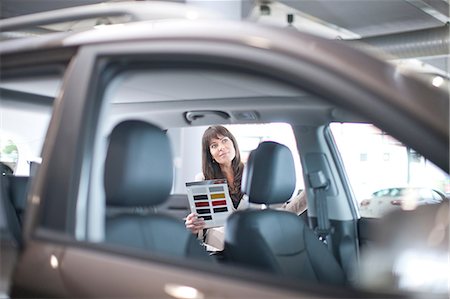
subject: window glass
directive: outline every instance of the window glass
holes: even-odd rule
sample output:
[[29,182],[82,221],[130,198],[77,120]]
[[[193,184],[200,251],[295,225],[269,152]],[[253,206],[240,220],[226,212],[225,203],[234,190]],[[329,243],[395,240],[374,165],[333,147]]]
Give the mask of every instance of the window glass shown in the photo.
[[[244,165],[247,161],[249,153],[263,141],[274,141],[286,145],[291,151],[296,166],[297,188],[293,195],[303,188],[302,171],[294,134],[291,125],[287,123],[264,123],[252,109],[260,101],[294,105],[300,105],[295,97],[302,93],[298,90],[274,80],[249,73],[240,73],[229,69],[182,67],[169,65],[166,69],[159,66],[153,67],[149,64],[146,70],[142,64],[138,69],[124,71],[111,81],[106,88],[93,148],[94,157],[92,161],[89,195],[87,199],[80,198],[77,202],[77,221],[76,235],[78,239],[106,243],[112,246],[119,245],[132,250],[143,249],[136,243],[141,242],[138,235],[129,234],[118,239],[112,237],[116,230],[110,228],[120,214],[158,213],[173,216],[182,224],[181,228],[191,236],[191,232],[185,227],[183,218],[191,212],[185,183],[199,180],[195,177],[202,173],[202,135],[210,125],[224,125],[237,140]],[[140,169],[130,157],[121,158],[120,154],[113,160],[106,160],[115,126],[126,120],[141,120],[157,126],[165,132],[171,142],[172,162],[168,167],[172,168],[174,175],[170,194],[167,199],[157,204],[151,202],[143,203],[138,207],[128,203],[119,203],[113,202],[110,190],[106,185],[107,166],[116,163],[123,173],[141,172],[146,176],[145,169]],[[234,195],[238,196],[236,205],[240,203],[243,197],[240,188],[232,189]],[[158,150],[148,145],[148,155],[159,155]],[[140,159],[147,164],[146,156],[142,153]],[[121,182],[132,183],[119,176]],[[276,105],[272,105],[266,109],[277,109]],[[129,161],[127,165],[122,165],[120,161]],[[291,211],[298,207],[290,205]],[[128,165],[134,165],[126,170]],[[229,184],[229,190],[234,187]],[[154,186],[148,189],[154,191]],[[86,209],[88,214],[84,216]]]
[[[295,194],[299,190],[304,188],[302,171],[295,138],[291,125],[284,123],[271,123],[267,124],[260,124],[224,125],[235,137],[238,143],[242,161],[245,164],[251,151],[257,148],[258,144],[264,141],[274,141],[285,145],[290,149],[293,156],[296,169],[297,186]],[[174,128],[168,129],[168,134],[171,140],[174,153],[174,160],[175,178],[174,187],[171,193],[186,193],[185,183],[194,180],[197,175],[201,172],[201,142],[203,133],[209,126],[200,126],[198,127]]]
[[15,175],[28,176],[33,163],[40,163],[42,149],[53,108],[53,100],[58,92],[61,85],[61,75],[44,75],[46,76],[27,77],[11,79],[2,78],[0,85],[0,162],[10,167]]
[[2,134],[0,137],[0,160],[2,164],[1,163],[2,170],[1,168],[2,173],[0,174],[13,174],[14,170],[15,169],[16,169],[18,158],[18,150],[17,146],[13,141],[11,138],[6,138],[6,134]]
[[441,202],[450,191],[450,183],[449,176],[412,149],[408,147],[374,126],[369,124],[341,123],[332,123],[330,127],[344,163],[350,182],[358,203],[360,213],[362,217],[373,217],[378,218],[395,209],[413,209],[419,205]]

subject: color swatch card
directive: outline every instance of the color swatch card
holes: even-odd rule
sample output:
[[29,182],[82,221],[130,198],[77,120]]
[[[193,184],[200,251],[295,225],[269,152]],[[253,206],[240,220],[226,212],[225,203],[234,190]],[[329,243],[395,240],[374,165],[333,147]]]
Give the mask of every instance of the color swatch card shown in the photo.
[[186,183],[188,197],[191,211],[198,214],[202,218],[205,220],[206,228],[216,227],[224,225],[227,217],[233,212],[233,205],[229,194],[227,182],[225,179],[217,179],[215,180],[209,180]]

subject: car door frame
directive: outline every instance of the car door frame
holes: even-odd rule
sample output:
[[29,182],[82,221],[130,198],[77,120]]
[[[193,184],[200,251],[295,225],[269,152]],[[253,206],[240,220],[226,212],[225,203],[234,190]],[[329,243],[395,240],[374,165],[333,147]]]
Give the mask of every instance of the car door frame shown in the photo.
[[[354,76],[345,76],[330,67],[337,57],[330,54],[325,64],[320,64],[303,52],[295,54],[288,47],[272,48],[271,51],[241,42],[243,34],[221,40],[210,36],[206,38],[201,35],[188,38],[182,37],[169,39],[135,40],[125,43],[103,43],[81,46],[73,60],[64,79],[64,91],[57,100],[58,106],[52,118],[44,150],[44,161],[29,198],[32,208],[28,217],[27,244],[15,275],[15,294],[37,294],[51,296],[104,296],[113,295],[107,290],[94,289],[96,281],[88,270],[103,267],[110,273],[121,273],[116,277],[102,277],[104,285],[108,285],[119,295],[160,295],[167,281],[158,280],[156,294],[148,289],[148,275],[155,275],[168,268],[168,277],[177,282],[187,282],[196,288],[206,275],[218,278],[209,280],[211,285],[220,280],[223,285],[214,291],[223,296],[232,296],[274,294],[254,282],[265,283],[267,288],[281,292],[292,290],[317,294],[323,296],[337,291],[330,288],[313,288],[301,283],[295,286],[276,279],[265,279],[260,276],[247,275],[245,271],[233,272],[212,270],[200,265],[188,265],[183,262],[174,264],[160,258],[144,258],[138,255],[126,256],[111,252],[105,245],[81,242],[75,239],[76,201],[81,197],[87,196],[89,181],[82,176],[90,172],[92,150],[88,145],[93,141],[96,118],[101,105],[98,99],[102,97],[102,85],[111,78],[115,71],[106,68],[111,59],[149,56],[158,60],[167,57],[183,57],[189,61],[213,62],[219,60],[235,67],[245,62],[245,68],[289,82],[316,94],[341,100],[344,107],[354,104],[350,98],[373,103],[376,86],[361,86],[362,82],[353,82]],[[340,49],[338,44],[306,36],[305,44],[318,43],[324,47],[336,44],[338,51],[349,50],[348,55],[363,55],[346,47]],[[44,280],[51,279],[58,282],[46,289],[42,285]],[[73,273],[79,273],[78,282],[68,282]],[[89,256],[95,257],[88,266],[82,261]],[[26,273],[34,273],[39,269],[41,275],[37,278]],[[377,110],[388,107],[390,103],[381,103]],[[80,264],[88,267],[71,273]],[[340,291],[349,297],[355,290]],[[369,61],[379,72],[378,62]],[[62,213],[66,217],[55,217],[53,213]],[[324,87],[318,79],[322,79],[329,84]],[[52,261],[57,260],[59,265],[55,269]],[[128,286],[137,284],[136,289],[130,290]],[[244,293],[235,292],[241,286]],[[120,270],[126,264],[127,271]],[[406,126],[409,118],[404,117]],[[141,273],[135,278],[134,273]]]

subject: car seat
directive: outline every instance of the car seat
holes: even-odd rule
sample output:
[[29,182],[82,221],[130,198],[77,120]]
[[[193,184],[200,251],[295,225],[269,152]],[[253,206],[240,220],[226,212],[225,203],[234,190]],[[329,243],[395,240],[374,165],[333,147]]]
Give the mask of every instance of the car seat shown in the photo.
[[169,197],[173,179],[171,150],[168,138],[164,132],[155,126],[145,122],[136,120],[128,120],[118,124],[111,133],[105,164],[104,183],[107,207],[117,212],[107,214],[105,229],[105,241],[109,243],[144,250],[150,253],[168,256],[185,257],[207,260],[211,259],[193,234],[188,231],[181,220],[165,215],[154,213],[152,208],[166,201]]
[[9,232],[18,246],[22,246],[22,234],[23,218],[25,213],[26,203],[26,197],[28,190],[29,181],[30,181],[29,177],[21,176],[16,176],[9,174],[0,174],[0,189],[1,206],[0,210],[5,214],[3,219],[6,220],[7,231]]
[[[316,236],[300,217],[289,211],[266,209],[237,211],[228,218],[225,231],[225,252],[229,261],[235,263],[248,266],[288,278],[337,285],[345,285],[345,278],[344,273],[333,256],[327,248]],[[262,142],[250,155],[244,171],[242,183],[242,190],[248,197],[251,203],[270,205],[286,202],[291,196],[295,188],[296,180],[294,163],[291,152],[286,146],[273,142]]]

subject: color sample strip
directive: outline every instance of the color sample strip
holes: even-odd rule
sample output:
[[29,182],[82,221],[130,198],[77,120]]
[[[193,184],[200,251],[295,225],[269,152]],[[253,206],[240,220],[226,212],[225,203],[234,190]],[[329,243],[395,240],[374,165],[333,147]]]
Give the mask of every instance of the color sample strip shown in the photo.
[[208,207],[208,209],[196,209],[196,212],[199,214],[207,214],[211,213],[211,211]]
[[226,204],[226,200],[214,200],[216,201],[212,201],[212,205],[215,206],[227,205]]
[[191,190],[193,195],[204,194],[208,193],[207,192],[207,188],[203,187],[195,187],[197,188],[192,188]]
[[218,193],[214,194],[211,194],[211,199],[220,199],[225,198],[225,193]]
[[228,208],[226,207],[219,207],[221,208],[216,208],[212,209],[214,210],[214,213],[227,212],[228,210]]
[[222,192],[224,191],[223,186],[218,186],[214,187],[210,187],[209,189],[211,193],[216,192]]
[[192,212],[196,212],[199,216],[199,218],[203,218],[206,222],[206,228],[213,227],[223,226],[226,218],[232,210],[232,204],[229,202],[228,187],[225,179],[219,179],[217,180],[212,180],[192,182],[186,182],[190,207]]
[[195,201],[200,200],[208,200],[208,196],[205,194],[201,194],[203,195],[195,195],[194,198]]

